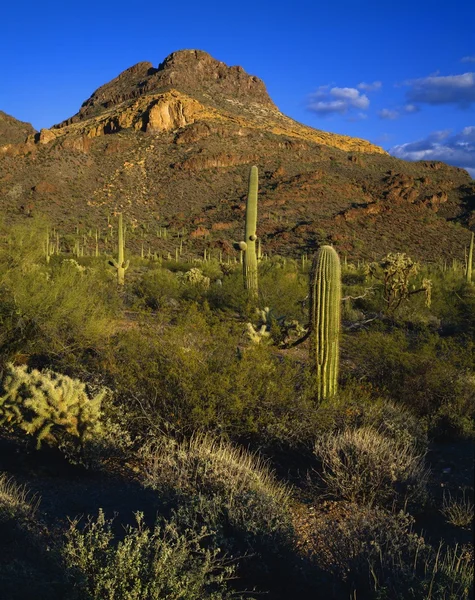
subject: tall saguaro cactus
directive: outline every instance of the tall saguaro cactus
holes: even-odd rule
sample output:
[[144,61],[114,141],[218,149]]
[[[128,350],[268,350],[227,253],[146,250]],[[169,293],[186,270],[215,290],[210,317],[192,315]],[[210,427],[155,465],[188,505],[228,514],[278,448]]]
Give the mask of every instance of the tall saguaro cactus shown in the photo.
[[119,214],[118,231],[118,259],[117,261],[113,259],[108,263],[115,268],[117,272],[117,277],[118,285],[124,285],[125,272],[129,266],[129,261],[124,261],[124,250],[125,246],[124,239],[124,233],[123,226],[122,213]]
[[257,296],[258,292],[258,263],[256,249],[256,243],[257,237],[256,233],[257,221],[258,178],[258,170],[257,166],[252,166],[250,171],[248,193],[246,208],[245,237],[243,241],[239,242],[239,248],[244,254],[243,266],[244,286],[252,296]]
[[473,231],[471,234],[471,238],[469,250],[467,259],[466,272],[466,279],[467,283],[471,283],[472,281],[473,260],[474,244],[474,239],[475,235]]
[[341,312],[341,270],[339,256],[332,246],[322,246],[318,251],[313,262],[310,281],[310,307],[311,347],[311,360],[316,360],[317,392],[318,402],[336,395],[338,385],[339,361],[339,347]]

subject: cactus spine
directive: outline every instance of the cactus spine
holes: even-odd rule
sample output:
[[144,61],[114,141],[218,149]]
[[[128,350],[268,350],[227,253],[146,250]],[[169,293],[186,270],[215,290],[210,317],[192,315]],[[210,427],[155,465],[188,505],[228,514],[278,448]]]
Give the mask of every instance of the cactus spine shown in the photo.
[[475,235],[473,231],[471,234],[471,238],[469,250],[467,260],[466,275],[466,279],[467,283],[471,283],[472,281],[473,259],[474,243],[474,239]]
[[315,256],[312,267],[310,283],[310,322],[312,339],[311,348],[311,360],[316,360],[317,390],[317,400],[321,401],[335,395],[338,387],[339,357],[339,347],[341,308],[341,270],[340,261],[337,253],[332,246],[322,246]]
[[122,213],[119,214],[118,233],[118,260],[109,261],[109,264],[115,267],[117,271],[117,279],[118,285],[124,285],[125,273],[129,266],[129,261],[124,261],[124,251],[125,247],[124,240],[124,234],[122,217]]
[[250,295],[257,296],[258,292],[258,263],[256,249],[256,243],[257,237],[256,233],[257,219],[258,178],[258,170],[257,166],[252,166],[250,171],[248,193],[246,208],[245,239],[239,243],[239,247],[243,254],[243,265],[244,287],[248,290]]

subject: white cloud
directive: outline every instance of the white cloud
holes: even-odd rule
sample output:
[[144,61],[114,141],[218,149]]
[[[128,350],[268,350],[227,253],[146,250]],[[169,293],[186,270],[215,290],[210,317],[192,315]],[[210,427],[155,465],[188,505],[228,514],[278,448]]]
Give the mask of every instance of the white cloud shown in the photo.
[[441,76],[431,76],[424,78],[417,79],[406,82],[410,87],[406,95],[410,103],[421,103],[433,105],[448,104],[456,104],[463,108],[468,108],[475,100],[475,73],[470,72],[461,75]]
[[374,81],[373,83],[369,83],[363,82],[359,83],[357,87],[362,90],[367,92],[378,91],[382,88],[382,82],[380,81]]
[[461,59],[461,62],[465,63],[469,63],[474,62],[475,64],[475,56],[466,56]]
[[402,116],[417,113],[420,109],[416,105],[412,104],[406,104],[406,105],[398,107],[392,109],[384,108],[378,112],[378,116],[382,119],[391,120],[396,120]]
[[475,126],[469,126],[464,128],[460,133],[453,134],[451,130],[446,130],[436,131],[430,134],[427,138],[413,142],[395,146],[388,151],[393,155],[404,160],[416,161],[419,160],[442,161],[454,166],[461,167],[469,171],[473,178],[475,174]]
[[357,89],[345,87],[346,88],[324,86],[320,86],[316,92],[311,95],[307,107],[311,111],[321,115],[328,115],[334,113],[341,114],[345,114],[353,109],[366,110],[369,106],[369,100],[366,95],[360,93]]
[[394,120],[400,117],[400,115],[399,111],[385,108],[379,111],[378,110],[378,115],[381,119]]

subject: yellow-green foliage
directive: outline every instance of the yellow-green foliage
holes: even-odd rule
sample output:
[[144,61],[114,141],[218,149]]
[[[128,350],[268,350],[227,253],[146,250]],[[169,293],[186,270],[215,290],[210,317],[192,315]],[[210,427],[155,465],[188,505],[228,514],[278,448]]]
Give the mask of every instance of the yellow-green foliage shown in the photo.
[[175,520],[162,523],[151,530],[145,526],[143,513],[136,513],[136,527],[128,527],[118,543],[112,529],[112,521],[107,521],[101,509],[96,521],[90,519],[82,532],[78,525],[78,521],[74,521],[67,535],[67,542],[63,551],[65,562],[71,571],[72,579],[82,598],[125,600],[222,600],[242,597],[227,591],[225,582],[233,577],[235,568],[219,557],[219,549],[210,549],[206,547],[208,535],[206,529],[181,531]]
[[16,367],[10,363],[6,367],[0,398],[0,425],[17,427],[29,435],[36,436],[38,449],[43,440],[55,445],[65,434],[78,439],[82,444],[100,431],[101,402],[105,394],[105,389],[92,399],[88,398],[84,384],[76,379],[49,371],[41,372],[37,370],[28,371],[26,366]]

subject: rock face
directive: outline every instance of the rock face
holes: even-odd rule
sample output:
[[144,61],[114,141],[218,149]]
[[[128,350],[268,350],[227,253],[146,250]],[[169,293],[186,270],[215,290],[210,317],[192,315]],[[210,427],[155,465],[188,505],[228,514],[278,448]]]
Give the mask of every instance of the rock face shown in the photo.
[[[93,137],[116,133],[127,128],[155,135],[167,131],[178,131],[198,121],[207,122],[216,131],[216,123],[238,125],[245,136],[247,130],[271,131],[278,135],[289,136],[296,141],[293,148],[308,149],[304,142],[308,141],[359,153],[386,153],[382,149],[364,140],[323,132],[303,125],[287,117],[280,112],[269,97],[264,84],[259,78],[248,74],[239,66],[229,67],[201,50],[182,50],[171,54],[156,68],[149,62],[141,62],[126,70],[113,80],[97,89],[83,104],[77,114],[53,127],[48,134],[42,130],[39,142],[46,143],[63,136]],[[286,140],[280,144],[288,145],[290,141]]]
[[20,121],[0,110],[0,147],[9,144],[17,144],[25,142],[28,136],[33,135],[35,131],[31,124]]
[[55,126],[62,127],[97,115],[105,110],[141,96],[175,89],[200,100],[205,96],[210,106],[221,107],[227,98],[256,103],[267,107],[276,108],[267,93],[264,83],[255,76],[250,76],[240,66],[230,67],[212,57],[206,52],[198,50],[182,50],[171,54],[155,69],[150,62],[141,62],[129,68],[113,80],[97,89],[83,104],[79,112],[71,118]]

